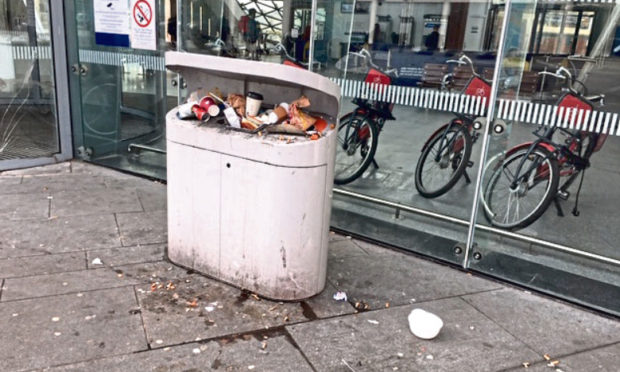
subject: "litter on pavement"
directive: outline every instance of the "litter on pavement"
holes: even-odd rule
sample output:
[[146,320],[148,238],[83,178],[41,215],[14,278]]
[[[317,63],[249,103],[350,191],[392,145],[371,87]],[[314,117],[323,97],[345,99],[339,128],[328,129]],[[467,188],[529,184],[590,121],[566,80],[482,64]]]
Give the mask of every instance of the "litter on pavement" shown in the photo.
[[333,295],[333,299],[337,301],[347,301],[347,295],[345,292],[339,291]]
[[421,309],[416,308],[409,314],[408,319],[411,332],[418,338],[427,339],[433,339],[438,335],[443,325],[443,321],[436,315]]

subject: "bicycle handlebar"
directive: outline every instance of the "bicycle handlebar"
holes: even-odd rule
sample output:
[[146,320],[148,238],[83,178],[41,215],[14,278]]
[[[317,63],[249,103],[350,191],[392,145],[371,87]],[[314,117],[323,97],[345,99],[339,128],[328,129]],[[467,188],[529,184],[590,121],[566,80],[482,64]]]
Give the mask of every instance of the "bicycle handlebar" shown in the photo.
[[537,75],[548,75],[562,80],[566,79],[566,76],[560,74],[547,71],[542,71],[537,73],[539,74]]
[[369,64],[372,68],[382,71],[385,73],[389,74],[393,74],[394,76],[398,77],[398,70],[395,68],[388,68],[384,70],[373,62],[372,56],[370,52],[364,48],[363,48],[358,52],[349,52],[350,55],[352,55],[365,59]]
[[461,65],[469,65],[471,69],[473,75],[478,77],[479,75],[475,72],[473,61],[465,54],[464,54],[457,60],[448,60],[445,62],[450,63],[455,63]]
[[473,62],[467,55],[463,54],[459,59],[459,61],[463,61],[461,62],[469,64],[472,68],[473,69]]

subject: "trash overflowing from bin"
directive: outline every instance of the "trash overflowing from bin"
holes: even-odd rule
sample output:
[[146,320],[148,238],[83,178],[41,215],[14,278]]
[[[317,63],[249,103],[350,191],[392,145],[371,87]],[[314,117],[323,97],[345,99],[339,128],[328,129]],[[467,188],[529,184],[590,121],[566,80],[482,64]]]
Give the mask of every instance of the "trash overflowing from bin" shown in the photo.
[[186,102],[178,107],[177,117],[182,120],[194,120],[199,125],[216,117],[219,124],[261,135],[265,133],[275,133],[304,135],[315,141],[331,130],[335,128],[335,124],[329,124],[326,119],[309,111],[312,102],[304,95],[291,102],[284,102],[274,105],[264,104],[264,98],[262,94],[257,92],[249,92],[245,95],[230,92],[226,97],[218,88],[206,93],[199,89],[190,94]]

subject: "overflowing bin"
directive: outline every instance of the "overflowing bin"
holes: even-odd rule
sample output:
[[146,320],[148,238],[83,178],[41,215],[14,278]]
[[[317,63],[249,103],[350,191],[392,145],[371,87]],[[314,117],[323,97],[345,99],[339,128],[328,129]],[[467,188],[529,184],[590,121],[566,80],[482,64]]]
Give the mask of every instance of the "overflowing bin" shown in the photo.
[[260,92],[263,107],[272,107],[304,97],[311,101],[311,112],[326,119],[331,125],[320,137],[271,132],[272,126],[261,126],[255,130],[234,128],[223,118],[211,118],[206,122],[179,119],[178,107],[167,113],[168,257],[172,262],[269,298],[281,300],[296,300],[309,297],[321,292],[325,285],[336,139],[336,119],[339,107],[340,88],[326,77],[304,70],[277,64],[175,52],[167,52],[166,67],[182,75],[189,91],[224,91],[246,95],[250,92]]

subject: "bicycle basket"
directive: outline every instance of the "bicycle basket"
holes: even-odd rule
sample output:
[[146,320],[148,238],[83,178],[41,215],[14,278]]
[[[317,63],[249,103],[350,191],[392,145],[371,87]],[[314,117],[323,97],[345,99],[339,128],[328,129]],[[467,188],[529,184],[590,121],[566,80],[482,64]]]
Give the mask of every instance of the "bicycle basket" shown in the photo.
[[575,108],[578,113],[580,110],[587,111],[592,111],[593,107],[591,103],[572,93],[568,93],[561,96],[558,102],[558,107],[564,108],[564,117],[561,119],[569,120],[570,116]]
[[[576,95],[571,93],[567,93],[561,97],[558,103],[558,107],[563,107],[565,110],[563,119],[570,120],[570,115],[573,115],[573,112],[579,112],[580,110],[587,111],[593,111],[593,105],[588,101]],[[608,136],[607,134],[598,134],[596,138],[596,142],[593,149],[593,153],[599,151],[603,146]],[[579,131],[584,135],[591,133],[595,133],[590,131]]]
[[486,98],[486,105],[488,105],[491,92],[491,85],[484,80],[477,76],[473,76],[469,81],[462,92],[466,95],[475,96],[483,97],[481,98]]
[[385,85],[390,85],[391,83],[391,78],[386,74],[376,69],[372,68],[368,71],[365,80],[366,83]]

